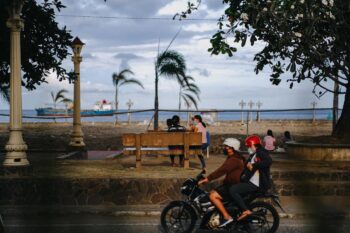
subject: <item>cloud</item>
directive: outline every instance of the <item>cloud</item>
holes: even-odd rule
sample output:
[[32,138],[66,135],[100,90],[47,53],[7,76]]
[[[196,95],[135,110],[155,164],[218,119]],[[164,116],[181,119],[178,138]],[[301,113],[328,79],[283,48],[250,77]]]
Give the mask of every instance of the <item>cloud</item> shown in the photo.
[[189,72],[198,72],[198,74],[205,77],[209,77],[211,73],[206,68],[200,69],[202,68],[195,67],[197,68],[189,69]]
[[115,55],[112,57],[119,59],[127,59],[125,60],[137,59],[144,58],[141,56],[139,56],[135,54],[131,53],[119,53]]

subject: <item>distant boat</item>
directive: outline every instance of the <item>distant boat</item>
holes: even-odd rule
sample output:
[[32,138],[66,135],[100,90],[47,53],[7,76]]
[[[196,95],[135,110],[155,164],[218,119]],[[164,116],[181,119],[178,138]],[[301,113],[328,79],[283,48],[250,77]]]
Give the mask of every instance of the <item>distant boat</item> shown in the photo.
[[[85,110],[81,110],[81,117],[98,116],[112,116],[114,112],[114,111],[112,107],[112,103],[107,103],[106,99],[98,102],[96,102],[92,109]],[[49,107],[43,108],[39,108],[35,109],[37,113],[38,116],[66,116],[71,117],[73,114],[73,105],[72,105],[68,107],[70,108],[64,109],[60,109]]]

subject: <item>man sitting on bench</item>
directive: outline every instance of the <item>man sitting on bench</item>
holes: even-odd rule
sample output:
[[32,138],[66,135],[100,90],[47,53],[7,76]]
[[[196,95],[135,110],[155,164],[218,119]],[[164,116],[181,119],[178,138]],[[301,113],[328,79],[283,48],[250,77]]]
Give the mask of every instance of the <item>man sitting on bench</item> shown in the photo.
[[[180,118],[178,115],[174,115],[172,118],[172,125],[173,126],[169,127],[168,132],[185,132],[186,130],[186,128],[185,127],[180,125]],[[179,145],[171,145],[170,147],[169,145],[169,150],[182,150],[184,149],[183,146]],[[175,161],[175,156],[174,154],[170,154],[171,164],[172,167],[176,166]],[[180,154],[179,157],[179,162],[180,166],[183,166],[184,164],[184,154]]]

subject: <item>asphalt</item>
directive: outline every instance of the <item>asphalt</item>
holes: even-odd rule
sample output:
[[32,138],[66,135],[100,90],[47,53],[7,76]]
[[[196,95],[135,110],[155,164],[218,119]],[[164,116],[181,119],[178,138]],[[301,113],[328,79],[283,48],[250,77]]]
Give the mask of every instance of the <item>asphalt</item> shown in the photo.
[[[5,233],[161,233],[163,232],[160,226],[158,217],[123,216],[125,217],[117,216],[75,215],[60,216],[62,217],[56,216],[37,216],[29,216],[20,218],[16,217],[9,217],[5,218]],[[313,221],[282,219],[277,233],[346,233],[350,232],[350,222],[338,221],[323,221],[322,223],[315,221]],[[208,233],[213,231],[205,231],[196,229],[195,233]],[[228,231],[215,231],[215,233],[219,232],[223,233]]]

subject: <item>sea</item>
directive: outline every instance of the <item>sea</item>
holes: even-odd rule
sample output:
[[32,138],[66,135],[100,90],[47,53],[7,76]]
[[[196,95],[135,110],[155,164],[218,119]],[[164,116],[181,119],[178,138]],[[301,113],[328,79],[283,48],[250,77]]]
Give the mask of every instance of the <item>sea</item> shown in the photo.
[[[304,110],[293,110],[289,111],[281,110],[268,110],[266,111],[262,110],[259,112],[261,120],[311,120],[314,116],[314,111],[311,109],[306,109]],[[220,109],[213,112],[192,112],[191,115],[201,114],[205,122],[214,123],[217,121],[238,121],[242,119],[242,113],[238,110],[220,112]],[[72,122],[72,118],[37,117],[35,110],[23,110],[23,122]],[[144,124],[148,124],[153,121],[154,111],[148,111],[144,112],[131,113],[130,118],[132,122],[143,122]],[[159,111],[159,121],[165,121],[175,115],[179,115],[182,120],[187,121],[189,113],[185,112],[179,112],[175,110],[171,111]],[[115,116],[104,116],[84,117],[80,118],[82,122],[114,122],[116,117]],[[332,109],[315,109],[315,120],[332,120]],[[0,122],[5,123],[9,122],[9,110],[0,110]],[[257,120],[257,112],[250,112],[252,113],[243,112],[243,120],[246,121],[248,119]],[[128,114],[118,114],[118,121],[124,122],[128,122]],[[118,112],[125,112],[128,110],[122,109]]]

